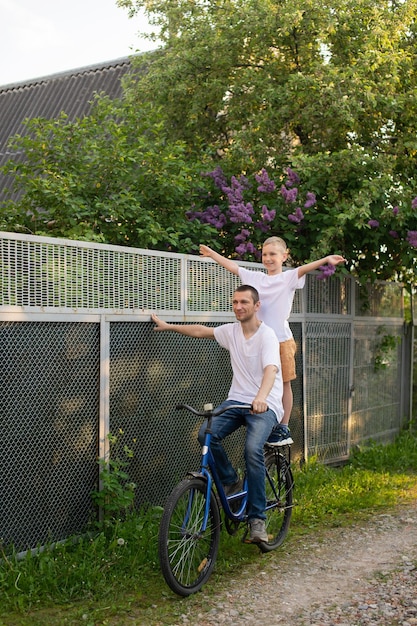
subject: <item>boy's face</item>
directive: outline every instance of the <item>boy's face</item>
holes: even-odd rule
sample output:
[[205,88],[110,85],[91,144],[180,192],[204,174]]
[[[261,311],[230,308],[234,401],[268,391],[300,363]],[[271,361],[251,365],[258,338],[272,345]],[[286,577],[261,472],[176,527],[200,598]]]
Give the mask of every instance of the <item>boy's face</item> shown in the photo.
[[286,259],[288,255],[286,251],[280,246],[276,244],[271,243],[263,246],[262,253],[262,262],[266,269],[268,274],[276,274],[282,272],[282,266]]

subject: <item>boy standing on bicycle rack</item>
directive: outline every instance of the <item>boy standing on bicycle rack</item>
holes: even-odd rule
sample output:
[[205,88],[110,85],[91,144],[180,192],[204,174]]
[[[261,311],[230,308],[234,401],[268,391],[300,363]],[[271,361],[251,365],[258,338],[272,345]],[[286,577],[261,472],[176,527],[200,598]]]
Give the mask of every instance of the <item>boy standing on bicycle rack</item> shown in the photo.
[[275,427],[268,439],[268,444],[277,446],[281,446],[293,443],[288,425],[293,405],[293,396],[291,381],[296,378],[295,361],[296,345],[288,321],[296,289],[304,288],[306,274],[315,270],[326,264],[333,267],[346,261],[341,255],[332,255],[283,272],[283,265],[288,257],[288,250],[285,241],[279,237],[273,236],[264,241],[262,251],[262,262],[268,273],[266,273],[241,267],[233,260],[222,256],[206,245],[200,245],[200,254],[205,257],[209,257],[227,270],[239,277],[243,283],[250,284],[258,290],[262,304],[259,317],[274,330],[278,338],[282,370],[283,384],[283,402],[284,414],[282,420]]
[[[228,323],[214,328],[198,324],[170,324],[159,319],[155,314],[151,316],[156,325],[155,331],[171,331],[195,338],[215,339],[220,345],[229,351],[233,373],[231,385],[227,399],[221,406],[236,404],[252,405],[252,410],[244,409],[232,409],[213,418],[211,448],[219,473],[220,478],[228,495],[240,490],[241,483],[221,443],[224,438],[242,426],[246,426],[245,452],[248,492],[248,502],[247,511],[250,528],[250,541],[255,542],[264,542],[269,540],[265,527],[265,506],[266,508],[264,445],[274,426],[281,421],[283,415],[282,396],[283,390],[278,340],[274,331],[256,316],[260,306],[259,295],[255,288],[247,285],[240,285],[233,294],[233,309],[237,322]],[[202,444],[206,426],[204,422],[199,433],[199,440]]]

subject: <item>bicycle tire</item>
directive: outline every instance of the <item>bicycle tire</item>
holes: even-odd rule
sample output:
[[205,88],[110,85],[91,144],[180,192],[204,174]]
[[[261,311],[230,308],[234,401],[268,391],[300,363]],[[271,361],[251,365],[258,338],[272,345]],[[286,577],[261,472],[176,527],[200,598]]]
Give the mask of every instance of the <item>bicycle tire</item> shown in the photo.
[[268,542],[261,542],[257,544],[259,548],[262,552],[268,552],[273,550],[282,544],[286,537],[289,529],[292,514],[293,496],[293,478],[290,466],[287,460],[282,453],[274,450],[266,450],[265,455],[266,477],[266,496],[267,504],[265,525],[268,535]]
[[165,580],[172,591],[181,596],[187,596],[197,592],[210,577],[216,560],[220,541],[220,531],[221,523],[219,507],[214,495],[210,500],[210,507],[207,527],[203,534],[200,531],[203,520],[206,503],[206,483],[204,479],[195,477],[185,479],[178,484],[171,493],[166,502],[159,529],[158,547],[160,566]]

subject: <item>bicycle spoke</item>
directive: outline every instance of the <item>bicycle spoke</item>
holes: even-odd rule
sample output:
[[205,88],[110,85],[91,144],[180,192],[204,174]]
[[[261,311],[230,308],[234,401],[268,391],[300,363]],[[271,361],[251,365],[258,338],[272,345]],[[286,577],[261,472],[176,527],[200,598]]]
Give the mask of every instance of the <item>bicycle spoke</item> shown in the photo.
[[161,567],[165,578],[169,586],[177,593],[181,595],[188,595],[198,590],[210,576],[218,550],[220,527],[220,516],[217,503],[213,497],[210,501],[209,514],[206,527],[203,531],[206,503],[206,482],[197,478],[183,481],[172,493],[166,505],[161,523],[159,543]]
[[266,516],[266,528],[268,535],[268,542],[259,544],[260,549],[264,552],[277,548],[284,540],[288,532],[292,511],[293,482],[291,470],[288,463],[282,454],[274,451],[266,452],[265,462],[267,471],[266,478],[266,497],[267,501]]

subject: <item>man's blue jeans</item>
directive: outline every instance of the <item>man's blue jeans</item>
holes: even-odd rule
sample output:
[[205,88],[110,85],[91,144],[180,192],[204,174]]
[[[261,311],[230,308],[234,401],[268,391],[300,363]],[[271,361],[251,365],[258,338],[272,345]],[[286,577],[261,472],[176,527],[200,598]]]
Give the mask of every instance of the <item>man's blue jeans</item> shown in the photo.
[[[242,426],[246,426],[245,457],[248,487],[248,505],[247,509],[248,519],[265,519],[266,496],[265,491],[265,478],[264,445],[277,421],[275,412],[271,410],[260,414],[251,414],[249,410],[237,408],[226,412],[212,419],[212,429],[211,448],[221,482],[225,485],[233,484],[238,480],[238,476],[225,451],[221,442],[224,438]],[[204,432],[207,424],[206,420],[199,429],[198,440],[202,446],[204,440]],[[219,406],[224,407],[230,405],[243,404],[228,399]]]

